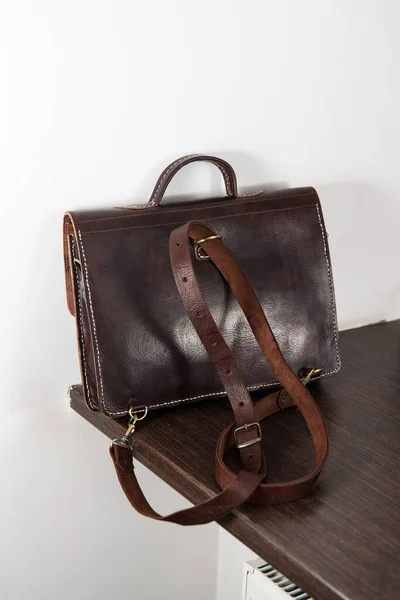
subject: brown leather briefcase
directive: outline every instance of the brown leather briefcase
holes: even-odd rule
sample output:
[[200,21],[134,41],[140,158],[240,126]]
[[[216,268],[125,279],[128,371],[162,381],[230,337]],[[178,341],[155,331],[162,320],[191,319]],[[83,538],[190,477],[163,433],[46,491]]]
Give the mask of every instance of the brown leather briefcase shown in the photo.
[[[162,172],[147,205],[68,212],[64,218],[64,252],[68,308],[76,322],[83,390],[88,407],[112,417],[131,416],[126,435],[112,443],[110,451],[120,483],[132,505],[144,515],[183,524],[201,524],[220,518],[248,499],[264,505],[295,500],[311,490],[324,464],[328,448],[327,433],[319,410],[306,387],[307,380],[326,377],[340,370],[340,361],[334,292],[328,242],[317,191],[310,187],[239,195],[235,174],[228,162],[213,156],[191,155],[176,160]],[[177,406],[207,398],[219,399],[228,396],[236,421],[220,435],[216,456],[216,479],[222,491],[211,500],[163,518],[150,507],[137,484],[132,462],[131,436],[137,421],[158,408]],[[309,428],[316,449],[316,467],[310,474],[289,482],[267,482],[260,421],[278,410],[295,405],[299,408]],[[168,184],[178,170],[193,161],[209,161],[220,169],[227,189],[224,197],[160,206]],[[241,470],[234,474],[224,462],[225,450],[235,444],[241,459]],[[265,389],[265,396],[254,405],[249,392]]]

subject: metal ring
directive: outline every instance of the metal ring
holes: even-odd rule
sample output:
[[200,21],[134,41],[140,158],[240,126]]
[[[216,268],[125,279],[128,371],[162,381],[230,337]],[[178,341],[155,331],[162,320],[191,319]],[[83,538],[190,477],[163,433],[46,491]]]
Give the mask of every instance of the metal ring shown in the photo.
[[[148,406],[144,406],[143,408],[137,409],[135,411],[134,407],[131,407],[128,412],[129,412],[130,417],[136,421],[140,421],[146,418],[146,417],[148,413]],[[140,417],[137,414],[144,410],[144,414]]]

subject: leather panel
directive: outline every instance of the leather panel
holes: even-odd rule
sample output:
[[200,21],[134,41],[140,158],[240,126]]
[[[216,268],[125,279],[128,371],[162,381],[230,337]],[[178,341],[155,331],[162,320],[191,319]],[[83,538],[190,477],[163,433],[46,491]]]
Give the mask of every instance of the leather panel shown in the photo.
[[[221,198],[133,211],[114,209],[71,213],[81,264],[84,287],[80,296],[84,310],[83,331],[89,342],[85,348],[93,363],[88,366],[93,409],[98,403],[101,410],[112,416],[124,415],[131,405],[168,405],[182,400],[224,395],[223,386],[184,309],[175,284],[169,261],[168,242],[171,231],[189,220],[200,219],[218,233],[237,259],[253,286],[283,354],[290,367],[297,373],[304,367],[323,368],[322,377],[336,372],[340,366],[332,275],[326,235],[318,196],[312,187],[266,193],[256,198],[240,199]],[[251,389],[266,388],[276,383],[245,318],[229,288],[210,260],[195,261],[196,276],[216,324],[236,357],[246,385]]]

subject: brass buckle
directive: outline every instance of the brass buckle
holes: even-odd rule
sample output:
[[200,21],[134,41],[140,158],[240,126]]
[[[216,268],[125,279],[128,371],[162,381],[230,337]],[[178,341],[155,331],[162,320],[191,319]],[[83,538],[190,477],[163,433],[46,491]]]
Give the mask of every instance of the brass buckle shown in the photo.
[[[261,428],[259,422],[252,422],[243,426],[237,427],[234,431],[234,439],[236,447],[239,449],[245,448],[254,444],[261,441],[262,435]],[[246,430],[251,427],[257,427],[258,436],[255,438],[241,444],[238,443],[237,435],[238,431],[242,430]]]
[[202,243],[213,240],[217,239],[221,239],[221,235],[218,235],[214,234],[201,239],[196,241],[194,241],[194,247],[195,255],[198,260],[209,260],[209,257],[206,252],[201,246]]

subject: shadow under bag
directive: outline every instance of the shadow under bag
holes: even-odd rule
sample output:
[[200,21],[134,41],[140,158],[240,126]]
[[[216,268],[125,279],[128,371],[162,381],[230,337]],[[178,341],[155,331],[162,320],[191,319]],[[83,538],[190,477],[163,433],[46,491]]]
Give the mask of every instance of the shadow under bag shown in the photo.
[[[113,441],[110,451],[120,483],[133,506],[144,515],[185,525],[206,523],[224,516],[246,500],[265,505],[295,500],[311,490],[325,462],[328,446],[326,430],[319,409],[305,386],[310,379],[324,378],[340,370],[340,361],[334,292],[328,244],[319,198],[313,187],[238,195],[235,172],[226,161],[213,156],[191,155],[178,159],[163,171],[146,206],[68,212],[64,218],[64,251],[68,309],[76,318],[77,333],[83,389],[88,406],[113,418],[130,415],[127,432],[121,439]],[[149,506],[136,480],[132,460],[131,436],[138,422],[154,409],[177,406],[207,398],[219,399],[228,396],[236,421],[221,434],[216,451],[216,479],[222,490],[215,498],[163,518]],[[311,433],[316,453],[316,468],[310,474],[289,482],[272,483],[267,480],[260,421],[278,410],[297,405]],[[209,161],[219,168],[225,181],[226,197],[159,206],[169,182],[180,168],[194,161]],[[235,444],[241,459],[241,471],[233,473],[224,461],[224,453]],[[249,392],[265,390],[266,395],[254,404]]]

